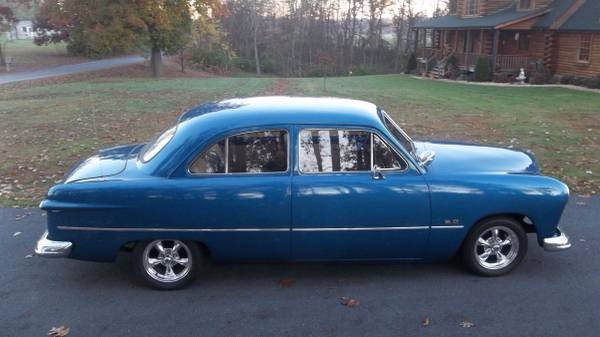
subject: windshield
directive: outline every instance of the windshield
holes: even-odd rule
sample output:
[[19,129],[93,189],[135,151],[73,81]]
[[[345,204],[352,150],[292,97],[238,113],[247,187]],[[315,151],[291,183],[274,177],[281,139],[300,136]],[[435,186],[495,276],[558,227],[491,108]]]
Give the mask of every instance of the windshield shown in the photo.
[[155,140],[148,143],[141,152],[140,156],[141,160],[145,163],[149,161],[155,157],[168,143],[173,137],[175,133],[177,126],[173,126],[168,129],[158,136]]
[[413,142],[410,138],[391,118],[384,110],[380,110],[382,114],[382,118],[385,126],[401,144],[402,146],[414,156],[416,155],[415,147]]

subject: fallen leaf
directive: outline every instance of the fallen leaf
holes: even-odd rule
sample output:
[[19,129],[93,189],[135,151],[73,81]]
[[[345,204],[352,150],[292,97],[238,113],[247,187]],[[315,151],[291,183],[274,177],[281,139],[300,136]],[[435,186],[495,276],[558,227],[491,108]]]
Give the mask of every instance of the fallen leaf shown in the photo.
[[20,235],[21,234],[23,233],[21,232],[16,232],[12,235],[15,237]]
[[35,255],[33,254],[29,254],[24,257],[26,258],[31,258]]
[[282,279],[278,281],[279,286],[282,288],[288,288],[292,287],[292,286],[295,282],[295,280],[290,278],[285,278],[287,279]]
[[422,322],[422,326],[425,327],[429,326],[431,322],[430,318],[428,317],[426,317]]
[[341,304],[348,307],[356,307],[360,305],[360,301],[356,299],[349,297],[342,297],[341,300]]
[[581,242],[586,242],[586,240],[582,238],[578,240]]
[[58,337],[64,337],[68,335],[70,331],[70,328],[63,326],[59,326],[61,327],[52,327],[48,333],[47,335],[49,336]]
[[475,324],[471,322],[467,321],[462,321],[460,324],[461,327],[466,328],[470,328],[475,326]]

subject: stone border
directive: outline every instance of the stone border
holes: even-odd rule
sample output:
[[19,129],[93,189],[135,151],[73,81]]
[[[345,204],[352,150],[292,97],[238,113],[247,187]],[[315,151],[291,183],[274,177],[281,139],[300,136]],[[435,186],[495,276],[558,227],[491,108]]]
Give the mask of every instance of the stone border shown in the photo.
[[578,86],[573,85],[555,84],[545,84],[541,85],[523,84],[502,83],[488,82],[475,82],[463,81],[444,79],[437,79],[426,77],[412,75],[411,77],[415,79],[424,80],[430,80],[443,82],[456,84],[475,85],[481,86],[500,87],[525,88],[561,88],[579,91],[589,92],[593,93],[600,94],[600,89],[594,89]]

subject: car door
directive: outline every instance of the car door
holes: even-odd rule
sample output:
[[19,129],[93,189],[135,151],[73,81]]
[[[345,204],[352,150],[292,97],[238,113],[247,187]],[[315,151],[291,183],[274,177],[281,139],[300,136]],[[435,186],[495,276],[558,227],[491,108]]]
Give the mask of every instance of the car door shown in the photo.
[[[389,144],[385,137],[373,130],[345,128],[308,128],[298,128],[295,135],[297,165],[292,181],[292,257],[299,260],[342,260],[419,259],[423,257],[430,226],[430,207],[428,187],[422,175]],[[374,165],[378,166],[377,170],[373,170]]]
[[221,139],[204,149],[189,166],[187,178],[176,180],[185,191],[181,211],[197,231],[197,239],[207,244],[214,260],[288,260],[290,256],[290,197],[291,171],[289,161],[289,130],[280,128],[237,133]]

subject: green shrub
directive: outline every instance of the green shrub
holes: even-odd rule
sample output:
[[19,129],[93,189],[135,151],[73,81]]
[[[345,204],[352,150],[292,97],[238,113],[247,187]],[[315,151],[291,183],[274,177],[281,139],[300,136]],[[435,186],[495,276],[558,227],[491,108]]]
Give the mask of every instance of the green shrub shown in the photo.
[[586,87],[594,89],[600,89],[600,75],[597,75],[597,76],[587,79],[587,80],[585,84]]
[[381,73],[377,68],[376,66],[367,64],[361,64],[353,67],[349,70],[352,74],[353,75],[357,76],[372,75],[376,74]]
[[460,75],[460,70],[458,66],[458,61],[457,57],[453,54],[451,55],[450,55],[446,61],[446,76],[451,79],[455,79],[459,77]]
[[489,58],[485,56],[479,56],[477,60],[475,68],[474,77],[475,81],[483,82],[490,81],[492,77],[492,74],[490,62]]
[[414,72],[417,68],[417,62],[416,57],[414,53],[411,53],[411,54],[407,62],[406,69],[406,73],[409,74]]

